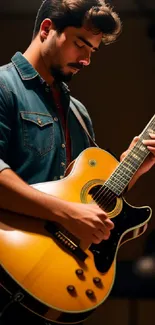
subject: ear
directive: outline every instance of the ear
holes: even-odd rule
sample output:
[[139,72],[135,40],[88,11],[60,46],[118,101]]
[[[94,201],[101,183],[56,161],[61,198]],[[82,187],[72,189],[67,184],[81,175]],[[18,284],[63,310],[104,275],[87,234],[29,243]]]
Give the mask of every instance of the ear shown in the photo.
[[54,26],[51,20],[47,18],[48,19],[46,19],[41,23],[40,30],[40,36],[42,41],[44,41],[48,36],[51,29],[54,29]]

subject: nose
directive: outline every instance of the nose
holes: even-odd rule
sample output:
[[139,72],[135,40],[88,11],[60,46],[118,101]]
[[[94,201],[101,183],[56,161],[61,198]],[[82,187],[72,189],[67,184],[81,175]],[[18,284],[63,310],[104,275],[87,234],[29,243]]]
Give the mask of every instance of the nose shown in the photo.
[[83,56],[81,56],[81,58],[79,62],[81,64],[84,66],[89,66],[91,61],[91,53],[87,51],[87,52],[86,54],[86,50],[84,54],[83,52]]
[[78,62],[84,66],[89,66],[90,64],[90,58],[82,60],[81,60]]

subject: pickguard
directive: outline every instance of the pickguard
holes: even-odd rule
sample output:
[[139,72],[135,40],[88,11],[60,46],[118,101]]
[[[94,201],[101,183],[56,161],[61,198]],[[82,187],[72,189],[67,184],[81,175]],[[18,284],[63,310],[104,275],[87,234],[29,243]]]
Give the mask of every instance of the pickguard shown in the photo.
[[92,244],[89,249],[93,253],[94,257],[94,261],[97,269],[99,272],[104,273],[108,271],[114,259],[122,236],[129,232],[134,228],[139,227],[146,222],[149,217],[150,213],[150,209],[148,207],[146,208],[136,208],[129,205],[123,200],[123,208],[120,214],[111,220],[113,221],[115,226],[113,230],[111,231],[111,235],[109,239],[103,241],[99,244]]

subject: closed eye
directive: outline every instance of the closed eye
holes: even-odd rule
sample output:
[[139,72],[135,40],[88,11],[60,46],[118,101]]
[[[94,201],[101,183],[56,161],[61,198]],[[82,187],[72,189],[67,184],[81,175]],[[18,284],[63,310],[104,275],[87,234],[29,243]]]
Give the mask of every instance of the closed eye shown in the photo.
[[75,41],[74,43],[76,46],[77,47],[80,49],[84,48],[85,45],[81,45],[79,44]]

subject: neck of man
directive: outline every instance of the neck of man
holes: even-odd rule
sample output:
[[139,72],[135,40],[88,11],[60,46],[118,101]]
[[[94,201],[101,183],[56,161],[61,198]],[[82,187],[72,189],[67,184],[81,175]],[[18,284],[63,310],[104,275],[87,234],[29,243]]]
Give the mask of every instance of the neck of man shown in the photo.
[[33,41],[27,49],[23,54],[23,55],[33,67],[46,82],[47,84],[52,85],[54,84],[54,79],[51,75],[47,70],[47,67],[46,67],[42,58],[40,54],[40,49],[38,43],[35,41]]

